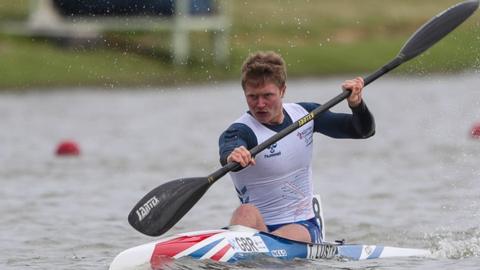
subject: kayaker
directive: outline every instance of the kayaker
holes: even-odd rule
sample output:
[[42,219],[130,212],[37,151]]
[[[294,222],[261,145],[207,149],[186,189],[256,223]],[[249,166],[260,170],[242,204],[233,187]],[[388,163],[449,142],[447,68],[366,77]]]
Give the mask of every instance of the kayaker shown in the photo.
[[286,92],[286,65],[282,57],[274,52],[256,52],[248,57],[243,64],[241,71],[241,83],[249,110],[233,123],[221,135],[219,139],[220,162],[224,165],[229,162],[237,162],[244,168],[230,174],[242,204],[235,210],[230,221],[230,225],[243,225],[291,239],[306,242],[321,242],[321,225],[316,221],[311,205],[314,190],[313,186],[311,165],[313,145],[313,133],[318,132],[333,138],[346,138],[357,139],[371,137],[375,132],[374,119],[362,98],[363,79],[359,77],[343,82],[342,88],[352,91],[347,101],[353,114],[325,112],[316,119],[307,123],[252,158],[248,150],[261,143],[294,122],[305,116],[320,105],[312,102],[292,103],[283,103],[282,99]]

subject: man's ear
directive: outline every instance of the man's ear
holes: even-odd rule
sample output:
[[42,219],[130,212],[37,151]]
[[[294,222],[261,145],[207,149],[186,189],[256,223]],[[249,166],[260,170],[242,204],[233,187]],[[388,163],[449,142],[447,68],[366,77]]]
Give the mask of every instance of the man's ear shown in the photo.
[[286,90],[286,85],[285,83],[281,89],[280,87],[280,94],[282,95],[280,95],[282,99],[284,97]]

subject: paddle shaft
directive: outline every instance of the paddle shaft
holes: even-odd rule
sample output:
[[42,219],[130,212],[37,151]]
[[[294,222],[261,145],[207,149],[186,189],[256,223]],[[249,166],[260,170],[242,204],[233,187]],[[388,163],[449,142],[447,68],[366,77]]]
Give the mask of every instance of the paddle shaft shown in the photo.
[[[366,86],[380,77],[407,61],[422,53],[444,37],[462,23],[475,12],[479,5],[479,0],[467,0],[451,7],[433,18],[417,30],[404,45],[399,54],[391,61],[373,73],[364,78],[364,86]],[[320,114],[334,106],[346,98],[350,95],[350,91],[344,90],[343,92],[305,116],[265,141],[250,150],[251,155],[254,156],[300,127],[314,119]],[[241,165],[237,163],[229,163],[208,176],[208,182],[212,184],[229,172],[233,170],[239,169]]]
[[[328,110],[350,96],[351,92],[348,90],[343,90],[340,94],[315,109],[311,112],[260,144],[249,150],[252,156],[255,156],[268,147],[291,133],[300,127],[313,120],[322,113]],[[399,55],[387,64],[368,76],[364,78],[364,87],[400,65],[404,62],[402,56]],[[241,168],[241,164],[234,162],[228,163],[216,171],[212,173],[207,177],[210,185],[214,183],[219,179],[231,171],[237,170]]]

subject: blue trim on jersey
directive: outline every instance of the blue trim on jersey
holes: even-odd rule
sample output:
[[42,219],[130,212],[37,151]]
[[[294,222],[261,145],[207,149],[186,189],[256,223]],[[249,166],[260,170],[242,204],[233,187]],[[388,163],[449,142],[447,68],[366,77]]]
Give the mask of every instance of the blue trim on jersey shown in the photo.
[[[314,120],[314,131],[318,132],[330,137],[340,139],[344,138],[351,139],[367,138],[373,136],[375,132],[375,126],[374,119],[363,100],[357,107],[351,108],[353,114],[339,113],[334,113],[328,110],[317,116]],[[300,102],[299,105],[309,112],[311,112],[320,106],[320,104],[311,102]]]
[[[352,109],[352,114],[340,113],[334,113],[328,110],[318,116],[314,121],[314,131],[333,138],[347,138],[352,139],[367,138],[371,136],[375,133],[375,126],[374,119],[363,101],[360,105]],[[247,125],[240,123],[233,123],[227,130],[222,133],[219,139],[219,147],[220,161],[222,165],[226,165],[226,159],[231,152],[236,148],[243,145],[248,149],[255,147],[258,143],[256,136],[252,130]],[[285,117],[283,123],[276,125],[264,125],[277,133],[293,123],[291,118],[284,109]],[[297,103],[310,113],[321,104],[315,103],[301,102]]]

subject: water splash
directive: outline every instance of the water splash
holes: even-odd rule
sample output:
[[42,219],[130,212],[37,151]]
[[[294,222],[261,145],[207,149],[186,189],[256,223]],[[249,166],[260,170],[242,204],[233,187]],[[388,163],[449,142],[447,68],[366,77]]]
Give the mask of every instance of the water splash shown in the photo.
[[432,246],[432,252],[434,257],[442,258],[457,259],[462,259],[472,257],[480,257],[480,227],[476,227],[463,231],[451,231],[433,234],[427,237],[431,240]]

